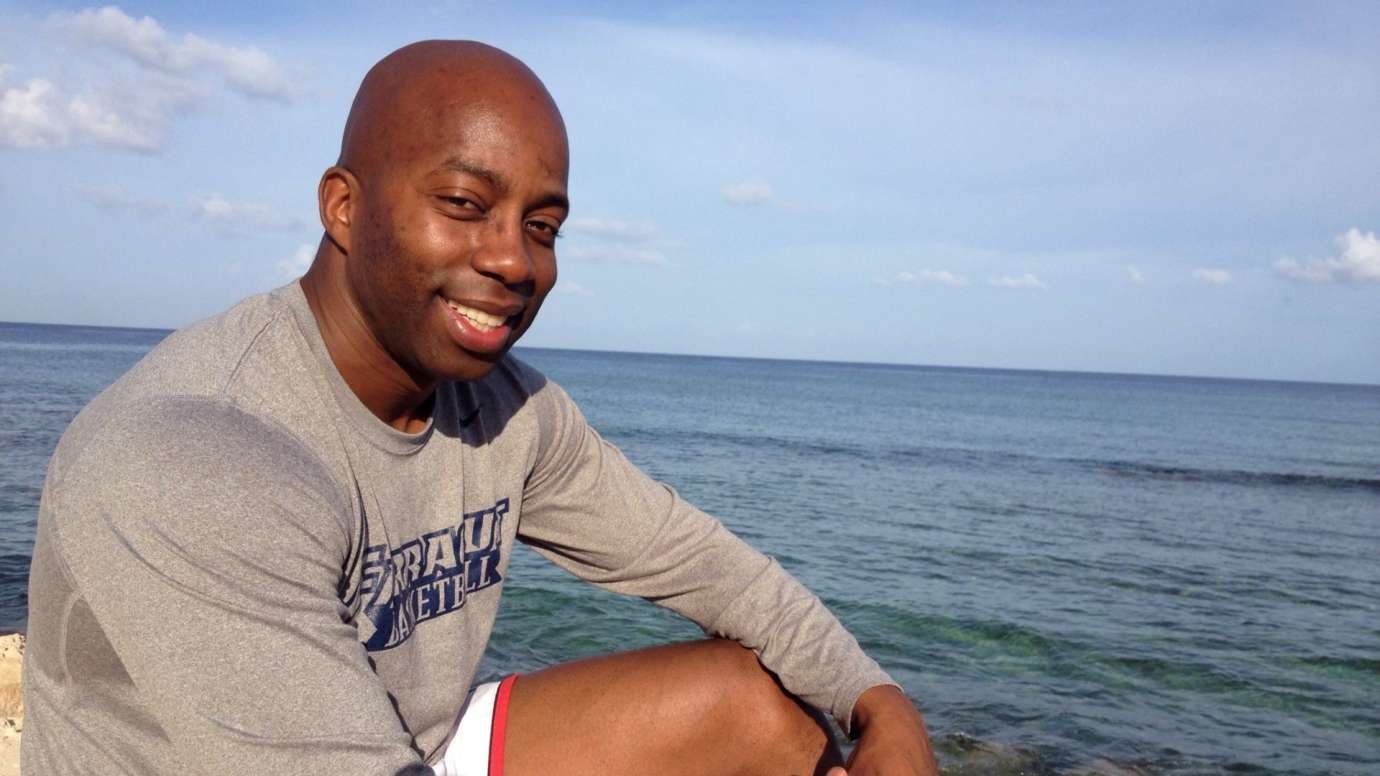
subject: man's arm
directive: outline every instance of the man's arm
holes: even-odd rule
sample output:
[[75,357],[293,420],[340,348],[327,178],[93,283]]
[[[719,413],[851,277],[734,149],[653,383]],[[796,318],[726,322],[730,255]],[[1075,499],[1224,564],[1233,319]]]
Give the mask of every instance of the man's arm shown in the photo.
[[[349,503],[342,489],[313,455],[285,431],[218,401],[169,400],[116,418],[64,467],[49,509],[64,584],[73,589],[74,612],[62,616],[91,618],[129,680],[109,689],[74,670],[67,682],[98,704],[107,697],[111,723],[93,722],[100,730],[69,731],[76,746],[88,735],[128,734],[126,740],[105,742],[104,748],[130,752],[145,773],[390,774],[424,766],[372,668],[340,598],[339,585],[349,542]],[[123,702],[156,720],[158,731],[123,726]],[[63,643],[68,661],[94,645]]]
[[[845,776],[871,776],[878,774],[937,776],[938,772],[925,723],[919,711],[898,687],[886,685],[872,688],[863,693],[856,702],[853,714],[853,728],[859,732],[859,740],[849,760]],[[839,776],[837,768],[828,776]]]
[[739,540],[712,518],[684,502],[669,488],[648,478],[589,427],[568,397],[555,384],[546,384],[533,398],[541,426],[540,450],[525,493],[520,528],[521,537],[552,560],[578,576],[618,592],[637,595],[680,612],[714,634],[732,638],[753,649],[787,689],[812,705],[830,712],[847,731],[852,727],[855,700],[868,688],[894,684],[819,601],[771,560]]

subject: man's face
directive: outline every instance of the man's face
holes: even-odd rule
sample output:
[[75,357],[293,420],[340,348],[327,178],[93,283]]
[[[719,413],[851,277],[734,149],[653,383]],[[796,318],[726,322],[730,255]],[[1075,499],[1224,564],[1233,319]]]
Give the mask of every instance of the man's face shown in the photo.
[[568,158],[564,129],[550,105],[517,93],[500,91],[487,101],[444,101],[413,114],[403,131],[395,131],[370,171],[359,171],[360,201],[354,212],[348,268],[350,285],[371,330],[391,356],[419,382],[441,379],[475,380],[484,376],[530,325],[556,279],[555,237],[568,211],[566,190]]

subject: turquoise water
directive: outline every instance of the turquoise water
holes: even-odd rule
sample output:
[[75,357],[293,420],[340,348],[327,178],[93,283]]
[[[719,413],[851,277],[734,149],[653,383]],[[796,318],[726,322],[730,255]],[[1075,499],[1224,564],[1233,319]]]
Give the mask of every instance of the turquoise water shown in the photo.
[[[519,354],[569,389],[596,427],[635,461],[772,555],[824,597],[873,655],[920,701],[952,772],[1078,773],[1094,767],[1146,773],[1380,774],[1380,387],[723,359],[528,349]],[[23,627],[23,579],[45,460],[72,414],[163,336],[160,332],[0,324],[0,629]],[[518,550],[484,674],[527,671],[570,658],[697,636],[697,629],[648,604],[615,597],[568,578],[529,551]]]

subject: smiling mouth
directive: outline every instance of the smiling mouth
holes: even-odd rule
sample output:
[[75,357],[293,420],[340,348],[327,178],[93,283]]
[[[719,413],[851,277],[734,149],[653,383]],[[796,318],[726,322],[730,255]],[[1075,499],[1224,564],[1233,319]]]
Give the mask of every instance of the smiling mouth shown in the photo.
[[504,325],[509,319],[467,306],[446,298],[445,303],[454,311],[462,316],[478,330],[486,332],[495,330]]

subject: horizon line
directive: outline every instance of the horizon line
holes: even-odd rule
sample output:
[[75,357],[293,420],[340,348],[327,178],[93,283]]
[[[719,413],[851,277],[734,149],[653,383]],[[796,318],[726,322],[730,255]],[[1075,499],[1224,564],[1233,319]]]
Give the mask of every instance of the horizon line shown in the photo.
[[[777,356],[747,356],[678,352],[664,352],[515,344],[512,349],[543,350],[641,356],[666,356],[688,358],[781,362],[884,367],[908,369],[1003,372],[1167,379],[1270,383],[1371,388],[1380,388],[1380,383],[1353,381],[1331,381],[1193,374],[1014,367],[934,364],[876,361],[855,361]],[[176,328],[53,323],[0,320],[0,325],[41,326],[69,328],[100,329],[158,333],[173,333]]]

